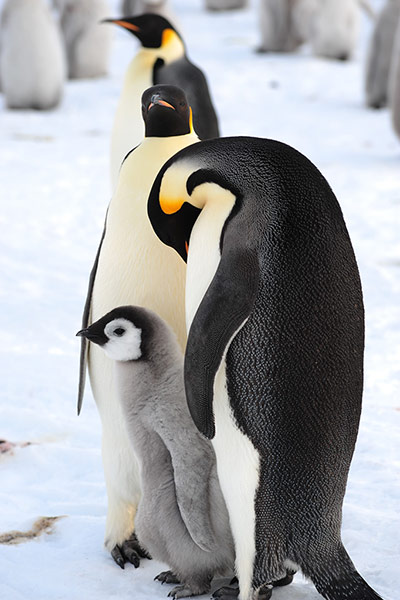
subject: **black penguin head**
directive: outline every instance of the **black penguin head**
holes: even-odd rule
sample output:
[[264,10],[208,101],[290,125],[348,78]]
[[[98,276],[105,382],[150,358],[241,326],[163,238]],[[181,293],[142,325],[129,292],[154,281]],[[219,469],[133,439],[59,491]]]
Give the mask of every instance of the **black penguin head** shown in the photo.
[[148,356],[149,344],[152,340],[154,329],[150,316],[146,310],[139,307],[127,306],[123,306],[114,309],[87,328],[77,332],[77,336],[85,337],[90,341],[102,347],[105,352],[111,359],[125,362],[133,360],[144,359]]
[[180,88],[170,85],[157,85],[145,90],[142,96],[142,114],[145,125],[145,137],[168,137],[189,134],[192,129],[192,123],[191,110],[184,92]]
[[160,48],[168,43],[172,37],[176,36],[183,42],[179,34],[169,21],[160,15],[151,13],[148,13],[137,16],[129,17],[123,17],[119,19],[106,19],[101,22],[113,23],[122,27],[130,32],[138,38],[144,48]]

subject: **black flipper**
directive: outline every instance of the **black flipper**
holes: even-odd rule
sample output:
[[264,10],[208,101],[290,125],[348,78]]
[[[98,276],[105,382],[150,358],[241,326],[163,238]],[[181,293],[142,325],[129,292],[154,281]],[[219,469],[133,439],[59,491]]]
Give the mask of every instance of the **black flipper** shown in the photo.
[[[90,274],[87,294],[82,319],[82,329],[88,328],[89,324],[91,307],[92,295],[97,269],[103,241],[105,236],[108,210],[107,212],[103,231],[93,267]],[[83,335],[81,338],[80,361],[78,390],[77,411],[78,416],[79,416],[81,409],[85,387],[87,366],[87,362],[89,347],[88,340]]]
[[225,244],[218,269],[197,311],[190,328],[185,356],[185,386],[188,405],[193,419],[200,432],[211,440],[215,434],[215,426],[212,406],[214,389],[214,380],[224,355],[233,336],[243,325],[250,313],[254,304],[258,288],[259,276],[259,267],[256,253],[248,248],[228,247]]

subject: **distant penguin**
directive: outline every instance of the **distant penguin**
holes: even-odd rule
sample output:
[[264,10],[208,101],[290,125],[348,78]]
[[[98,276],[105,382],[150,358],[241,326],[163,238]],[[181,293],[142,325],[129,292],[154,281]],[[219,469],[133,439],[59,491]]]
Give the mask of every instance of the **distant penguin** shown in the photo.
[[171,10],[170,3],[168,0],[123,0],[121,10],[123,15],[128,17],[145,13],[156,13],[166,18],[172,22],[175,20]]
[[105,18],[109,13],[109,6],[107,0],[55,0],[61,12],[61,26],[64,37],[68,62],[68,75],[70,79],[95,78],[107,75],[112,41],[112,32],[101,24],[100,20]]
[[[357,265],[339,204],[324,177],[306,157],[283,143],[258,138],[238,137],[203,141],[178,153],[165,164],[154,181],[148,204],[149,217],[158,236],[187,260],[186,311],[189,332],[185,358],[185,390],[190,411],[199,430],[213,441],[221,487],[227,505],[234,541],[241,600],[271,597],[270,582],[297,568],[314,583],[319,593],[329,600],[379,600],[379,596],[362,580],[341,542],[342,503],[359,424],[363,381],[364,320],[362,293]],[[226,589],[216,595],[224,599],[233,598]]]
[[117,108],[113,126],[111,144],[111,175],[113,190],[117,181],[119,168],[125,155],[140,142],[143,136],[143,123],[140,117],[140,102],[143,91],[150,86],[163,83],[178,86],[184,90],[193,111],[193,123],[195,131],[201,140],[219,136],[218,122],[211,100],[206,80],[201,70],[192,64],[186,56],[183,40],[170,22],[161,16],[153,14],[145,14],[138,17],[109,20],[131,32],[140,41],[142,46],[128,67],[125,77],[122,91]]
[[369,107],[374,108],[380,108],[386,105],[388,92],[389,75],[394,48],[394,42],[397,25],[400,19],[400,0],[387,0],[379,14],[371,40],[367,60],[365,88],[366,92],[366,102]]
[[226,506],[220,489],[212,444],[199,433],[190,415],[186,402],[183,377],[183,356],[175,335],[169,326],[153,312],[141,307],[127,306],[114,309],[89,327],[77,333],[101,347],[114,364],[116,391],[126,424],[129,440],[139,464],[142,491],[135,522],[135,530],[139,541],[150,553],[152,557],[167,564],[173,573],[161,573],[158,577],[161,581],[181,583],[167,595],[178,598],[208,593],[213,576],[225,576],[233,573],[234,561],[233,543]]
[[237,9],[245,8],[247,5],[247,0],[205,0],[206,9],[214,11],[219,11]]
[[[122,165],[116,190],[109,205],[104,231],[91,276],[83,319],[83,329],[116,306],[123,304],[141,304],[156,312],[173,327],[183,349],[186,342],[184,304],[185,266],[173,250],[163,245],[154,234],[147,215],[147,199],[155,176],[166,160],[179,150],[199,140],[191,128],[190,108],[182,90],[173,86],[158,85],[144,92],[142,99],[142,113],[145,124],[145,137],[141,144],[126,157]],[[136,461],[129,441],[121,408],[115,394],[112,363],[98,347],[92,347],[88,355],[88,362],[91,385],[102,422],[103,432],[103,460],[108,499],[105,544],[119,564],[123,564],[123,545],[133,530],[134,513],[139,499],[140,487]],[[81,352],[81,368],[78,405],[79,414],[84,390],[86,363],[86,349],[83,337]]]
[[0,33],[1,43],[0,68],[0,80],[6,103],[7,108],[48,110],[56,107],[60,102],[62,97],[65,78],[65,57],[61,36],[50,9],[44,0],[7,0],[4,5],[1,17]]
[[259,27],[261,35],[261,44],[258,49],[259,52],[290,52],[296,49],[302,43],[303,39],[299,37],[296,30],[293,26],[293,0],[260,0],[258,5],[259,21]]
[[389,77],[388,91],[389,95],[389,103],[391,119],[394,130],[398,137],[400,138],[400,19],[398,19],[397,28],[394,44],[393,53]]
[[311,43],[313,52],[316,56],[341,60],[346,60],[350,59],[353,53],[358,39],[360,15],[360,6],[358,0],[321,0],[312,23]]

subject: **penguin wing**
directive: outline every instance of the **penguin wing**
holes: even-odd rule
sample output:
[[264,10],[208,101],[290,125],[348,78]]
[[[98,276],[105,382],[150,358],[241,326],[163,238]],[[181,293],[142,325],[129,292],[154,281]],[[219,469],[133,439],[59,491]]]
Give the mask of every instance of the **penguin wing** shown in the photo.
[[[88,290],[82,318],[82,330],[89,326],[92,296],[100,254],[106,231],[107,214],[101,238],[89,279]],[[89,348],[88,340],[83,335],[81,338],[80,358],[79,379],[78,389],[77,412],[79,416],[82,405],[86,379],[87,363]]]
[[183,89],[187,96],[188,100],[193,112],[193,125],[198,137],[202,140],[219,137],[219,131],[218,120],[211,99],[207,82],[203,72],[189,61],[185,56],[166,65],[161,61],[155,64],[153,76],[154,84],[166,84],[175,85]]
[[[224,242],[223,252],[217,271],[195,315],[189,332],[184,367],[186,397],[191,415],[199,431],[211,440],[215,434],[215,426],[212,406],[215,377],[232,339],[248,318],[254,304],[258,290],[259,274],[258,258],[256,252],[248,248],[234,247]],[[241,242],[236,239],[236,244]]]
[[158,432],[170,453],[173,469],[177,504],[183,521],[190,536],[196,545],[206,552],[217,550],[217,545],[211,520],[210,492],[212,468],[215,463],[214,453],[211,445],[197,431],[194,427],[189,414],[182,410],[174,419],[168,421],[168,433],[162,431]]

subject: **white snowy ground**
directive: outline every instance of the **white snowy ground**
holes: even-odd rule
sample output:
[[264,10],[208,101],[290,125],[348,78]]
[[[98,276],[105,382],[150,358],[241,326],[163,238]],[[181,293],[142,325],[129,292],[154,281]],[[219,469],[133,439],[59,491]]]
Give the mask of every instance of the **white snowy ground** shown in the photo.
[[[146,560],[136,571],[130,564],[122,572],[102,547],[107,504],[100,455],[100,423],[94,402],[88,390],[80,419],[75,416],[79,343],[74,336],[79,327],[89,273],[99,241],[109,195],[108,146],[113,115],[125,67],[135,50],[136,42],[124,31],[116,31],[110,78],[99,81],[68,82],[62,107],[51,113],[5,111],[0,98],[1,281],[0,341],[0,437],[33,444],[0,458],[0,535],[10,530],[28,530],[38,516],[67,516],[55,524],[54,533],[16,546],[0,545],[0,598],[10,600],[164,599],[169,589],[152,580],[163,566]],[[399,599],[400,550],[400,144],[391,129],[387,111],[371,112],[363,106],[363,64],[371,23],[363,17],[362,36],[355,61],[340,63],[313,58],[307,49],[295,55],[257,55],[253,51],[258,42],[255,1],[248,10],[218,15],[204,13],[201,0],[173,0],[192,60],[206,71],[224,135],[245,134],[279,139],[296,147],[317,164],[332,186],[342,206],[359,263],[365,296],[367,336],[366,344],[364,409],[344,506],[343,539],[360,572],[386,600]],[[290,587],[274,590],[276,600],[315,600],[319,597],[312,585],[298,575]],[[119,16],[116,0],[111,15]]]

